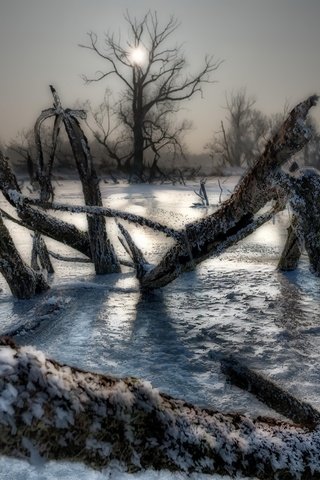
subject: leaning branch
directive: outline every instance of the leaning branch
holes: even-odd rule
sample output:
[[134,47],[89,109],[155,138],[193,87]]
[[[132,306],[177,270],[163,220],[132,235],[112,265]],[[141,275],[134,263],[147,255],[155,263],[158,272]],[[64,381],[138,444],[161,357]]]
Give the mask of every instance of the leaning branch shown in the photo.
[[154,230],[163,233],[167,236],[175,239],[179,239],[182,237],[181,232],[163,225],[159,223],[135,214],[119,211],[121,210],[111,209],[106,207],[73,205],[70,205],[57,202],[42,202],[38,200],[31,199],[20,194],[18,196],[16,191],[8,192],[11,196],[11,200],[16,202],[18,204],[32,205],[47,210],[53,210],[74,213],[84,213],[95,216],[102,216],[122,219]]

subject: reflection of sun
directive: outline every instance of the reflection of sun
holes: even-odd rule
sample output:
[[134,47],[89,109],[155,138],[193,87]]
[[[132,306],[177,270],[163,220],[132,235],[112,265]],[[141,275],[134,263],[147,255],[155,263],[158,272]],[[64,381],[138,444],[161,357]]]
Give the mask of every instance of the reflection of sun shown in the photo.
[[130,59],[132,63],[137,65],[141,65],[145,62],[146,58],[146,52],[143,48],[139,47],[132,49],[131,53],[130,54]]

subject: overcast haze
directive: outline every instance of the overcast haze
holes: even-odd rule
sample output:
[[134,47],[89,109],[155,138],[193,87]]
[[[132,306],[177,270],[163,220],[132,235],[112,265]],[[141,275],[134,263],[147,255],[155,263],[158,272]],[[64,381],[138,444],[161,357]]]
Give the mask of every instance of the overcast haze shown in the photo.
[[[51,103],[48,85],[52,83],[57,87],[65,106],[71,106],[78,100],[90,99],[95,102],[101,101],[107,84],[85,86],[80,74],[93,74],[101,65],[93,53],[79,47],[78,43],[87,43],[86,32],[93,30],[102,38],[105,31],[121,31],[124,39],[126,30],[123,14],[127,10],[139,18],[149,9],[158,11],[160,23],[164,24],[172,13],[182,22],[172,41],[176,43],[184,42],[184,49],[189,65],[190,72],[198,70],[206,53],[225,61],[214,75],[217,84],[205,86],[203,100],[199,96],[184,104],[183,116],[193,121],[194,130],[188,134],[187,143],[192,151],[200,152],[225,115],[223,107],[225,92],[245,86],[248,93],[257,97],[257,107],[268,114],[281,111],[286,100],[292,105],[312,93],[320,93],[320,27],[320,0],[132,0],[80,0],[0,0],[0,51],[1,55],[0,96],[0,106],[1,118],[0,139],[7,141],[19,131],[32,125],[41,109],[49,107]],[[320,117],[319,106],[315,117]]]

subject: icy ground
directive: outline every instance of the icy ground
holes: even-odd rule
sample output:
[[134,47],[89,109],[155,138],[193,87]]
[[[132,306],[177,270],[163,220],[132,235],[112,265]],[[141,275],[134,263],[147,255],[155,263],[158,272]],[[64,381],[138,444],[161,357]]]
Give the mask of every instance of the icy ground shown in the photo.
[[[227,384],[220,370],[220,359],[231,354],[267,375],[293,393],[320,408],[319,384],[320,336],[319,312],[320,308],[320,279],[309,274],[307,258],[303,256],[298,271],[285,275],[275,270],[285,237],[290,214],[286,211],[220,257],[206,261],[193,272],[185,274],[163,289],[147,295],[141,295],[133,274],[128,270],[120,275],[95,277],[92,266],[85,264],[69,264],[54,260],[56,273],[52,279],[52,289],[41,297],[30,301],[14,301],[4,281],[0,278],[0,307],[1,317],[0,334],[14,333],[17,343],[34,345],[51,357],[77,367],[121,376],[126,375],[138,376],[148,380],[159,389],[197,404],[227,411],[239,411],[254,415],[261,414],[276,415],[249,394]],[[177,186],[135,186],[102,184],[105,205],[143,215],[177,228],[206,214],[206,209],[190,208],[197,198],[193,191],[199,185]],[[1,458],[0,463],[0,479],[39,480],[62,478],[70,480],[130,480],[186,480],[186,475],[149,472],[130,476],[118,471],[98,473],[78,465],[62,464],[51,462],[43,467],[35,467],[23,462]],[[171,241],[149,230],[133,226],[129,229],[151,263],[157,262]],[[82,202],[79,183],[70,181],[57,186],[57,200],[78,204]],[[7,223],[24,257],[29,260],[31,245],[30,233],[22,230],[18,226]],[[213,180],[206,186],[211,204],[217,205],[220,193],[217,182]],[[53,241],[48,241],[49,248],[61,254],[76,255],[64,246]],[[223,182],[223,200],[234,186],[236,178],[229,178]],[[85,217],[64,213],[63,218],[71,220],[81,226],[85,226]],[[108,228],[116,242],[117,231],[113,220],[108,221]],[[188,477],[192,480],[222,478],[196,475]],[[7,208],[5,201],[1,200],[0,205]],[[117,242],[117,249],[122,252],[121,247]]]

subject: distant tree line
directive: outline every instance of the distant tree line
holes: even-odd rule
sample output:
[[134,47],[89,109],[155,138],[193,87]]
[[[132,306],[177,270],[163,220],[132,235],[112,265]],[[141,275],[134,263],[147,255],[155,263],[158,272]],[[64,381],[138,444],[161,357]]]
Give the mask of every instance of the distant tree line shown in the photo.
[[[176,171],[177,179],[179,171],[184,175],[195,173],[206,175],[221,175],[251,166],[263,151],[266,141],[279,127],[288,113],[289,107],[285,105],[282,112],[268,116],[256,108],[256,101],[254,97],[247,95],[245,88],[226,94],[226,117],[221,122],[221,127],[218,131],[213,133],[211,140],[204,146],[203,152],[197,154],[184,151],[179,154],[173,154],[170,148],[165,148],[157,160],[157,165],[162,173],[161,177],[155,175],[155,179],[165,180],[165,175],[172,179],[172,173]],[[6,145],[2,144],[2,150],[9,159],[16,172],[32,176],[33,163],[36,153],[34,130],[30,129],[21,132]],[[88,129],[91,149],[96,169],[100,176],[110,176],[114,178],[125,178],[126,175],[98,138],[99,134],[91,135]],[[57,177],[72,175],[74,171],[74,161],[72,152],[66,135],[62,133],[58,139],[55,157],[54,173]],[[308,122],[313,131],[312,138],[294,158],[300,166],[312,166],[320,170],[320,135],[317,131],[313,121],[309,119]],[[44,153],[49,153],[51,146],[51,127],[43,126],[42,141]],[[145,152],[144,157],[145,164],[150,166],[153,162],[152,152]],[[91,116],[90,129],[98,128],[96,123],[97,110]]]

